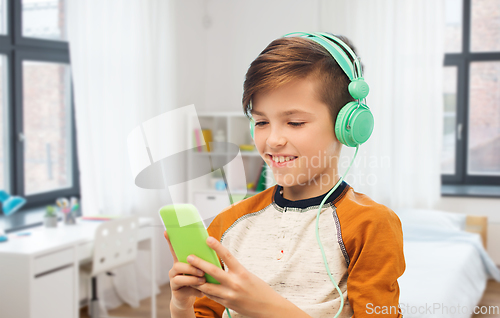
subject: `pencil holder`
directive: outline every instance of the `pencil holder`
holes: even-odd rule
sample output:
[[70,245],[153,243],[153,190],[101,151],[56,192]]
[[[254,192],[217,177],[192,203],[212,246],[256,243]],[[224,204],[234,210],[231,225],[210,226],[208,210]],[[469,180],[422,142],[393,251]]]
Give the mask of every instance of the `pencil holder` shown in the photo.
[[64,223],[66,225],[72,225],[76,224],[76,219],[75,215],[72,210],[68,208],[64,208],[63,210],[62,208]]

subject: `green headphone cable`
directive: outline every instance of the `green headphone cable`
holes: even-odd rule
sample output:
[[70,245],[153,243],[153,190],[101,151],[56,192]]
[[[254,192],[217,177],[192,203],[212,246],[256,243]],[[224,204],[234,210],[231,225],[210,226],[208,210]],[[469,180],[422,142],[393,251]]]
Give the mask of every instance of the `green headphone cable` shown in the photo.
[[353,162],[356,157],[359,147],[357,144],[353,159],[352,159],[348,168],[343,175],[322,201],[319,208],[316,219],[316,238],[321,251],[326,270],[330,278],[338,292],[341,300],[341,304],[339,310],[334,318],[338,317],[343,309],[344,303],[343,295],[339,287],[332,276],[327,261],[324,250],[319,237],[319,219],[320,213],[324,203],[328,198],[336,189],[342,182],[344,178],[348,172]]

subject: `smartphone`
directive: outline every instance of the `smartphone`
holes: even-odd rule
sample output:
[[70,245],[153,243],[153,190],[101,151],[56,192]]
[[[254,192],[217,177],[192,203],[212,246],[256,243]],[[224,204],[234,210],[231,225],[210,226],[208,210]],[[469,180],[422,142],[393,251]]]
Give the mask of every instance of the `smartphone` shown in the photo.
[[[166,230],[172,246],[177,258],[180,262],[188,263],[186,258],[190,255],[193,254],[202,259],[213,264],[222,269],[217,255],[215,251],[207,245],[206,240],[209,236],[204,224],[195,206],[191,204],[177,204],[173,205],[168,205],[163,207],[158,211]],[[205,277],[207,282],[216,284],[220,284],[217,280],[205,272]]]

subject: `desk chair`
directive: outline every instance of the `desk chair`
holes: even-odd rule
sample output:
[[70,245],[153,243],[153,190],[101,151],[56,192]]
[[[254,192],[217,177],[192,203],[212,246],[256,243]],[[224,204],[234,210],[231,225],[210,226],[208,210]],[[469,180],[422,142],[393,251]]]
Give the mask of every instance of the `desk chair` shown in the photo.
[[137,255],[137,251],[138,227],[139,223],[137,215],[103,222],[96,230],[95,236],[92,263],[86,266],[82,266],[82,270],[87,272],[91,278],[91,298],[89,306],[89,313],[92,318],[100,318],[100,305],[97,296],[97,275],[104,273],[109,273],[112,269],[134,262]]

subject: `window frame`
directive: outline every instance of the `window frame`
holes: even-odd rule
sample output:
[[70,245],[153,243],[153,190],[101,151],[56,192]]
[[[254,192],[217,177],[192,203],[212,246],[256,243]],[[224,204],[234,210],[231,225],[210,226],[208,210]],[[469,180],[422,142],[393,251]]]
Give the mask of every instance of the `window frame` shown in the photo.
[[[18,195],[25,197],[27,202],[17,214],[27,210],[44,206],[48,204],[55,204],[56,198],[74,196],[80,199],[79,168],[77,154],[77,144],[75,118],[73,81],[72,79],[69,46],[68,42],[29,38],[22,37],[22,4],[20,0],[7,0],[7,35],[0,35],[0,54],[7,55],[7,68],[8,76],[7,91],[7,120],[9,124],[5,132],[7,136],[7,148],[8,156],[7,161],[9,174],[7,178],[8,185],[6,187],[11,194]],[[72,187],[25,196],[24,185],[24,151],[23,143],[19,137],[23,129],[23,75],[22,64],[24,60],[68,64],[70,68],[70,108],[70,124],[71,139],[70,159],[72,166]]]
[[[472,0],[462,0],[462,51],[458,53],[445,53],[443,66],[457,66],[457,90],[456,121],[455,130],[456,134],[455,141],[455,174],[441,174],[441,181],[443,185],[456,185],[460,186],[481,185],[495,186],[500,185],[500,176],[486,175],[471,175],[467,174],[468,156],[469,118],[469,110],[470,66],[472,62],[500,61],[500,52],[471,52],[470,48],[471,32],[471,28]],[[459,124],[462,124],[461,135],[459,140],[458,136]]]

